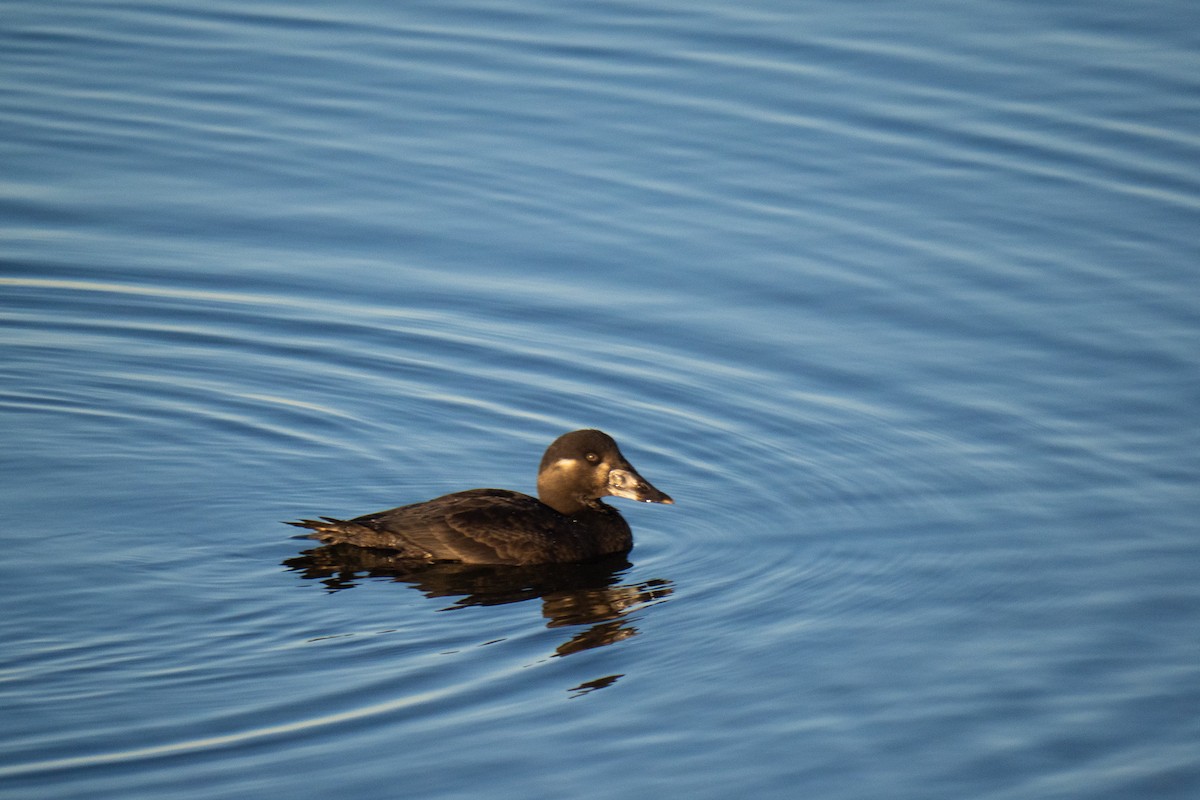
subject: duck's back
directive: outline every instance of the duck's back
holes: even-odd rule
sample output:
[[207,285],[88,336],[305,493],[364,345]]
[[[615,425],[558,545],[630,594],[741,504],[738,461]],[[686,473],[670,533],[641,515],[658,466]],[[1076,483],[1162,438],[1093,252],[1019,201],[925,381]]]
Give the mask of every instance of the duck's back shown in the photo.
[[329,543],[342,543],[395,551],[405,558],[483,563],[520,564],[577,561],[628,551],[632,543],[629,526],[616,510],[601,503],[569,518],[529,495],[501,489],[477,489],[461,492],[344,521],[327,518],[323,521],[304,520],[301,525],[315,530],[313,537]]

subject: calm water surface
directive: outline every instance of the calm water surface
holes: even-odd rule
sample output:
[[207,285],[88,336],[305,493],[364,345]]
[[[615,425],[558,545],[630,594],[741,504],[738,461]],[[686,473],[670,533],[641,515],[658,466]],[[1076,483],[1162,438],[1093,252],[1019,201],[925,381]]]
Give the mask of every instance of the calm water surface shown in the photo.
[[[21,2],[0,19],[0,499],[0,796],[5,798],[576,797],[1194,798],[1200,791],[1200,61],[1200,15],[1190,2],[726,3]],[[315,549],[280,520],[358,514],[479,485],[531,491],[541,450],[560,432],[603,427],[676,506],[620,505],[638,541],[628,559],[550,571],[447,567],[413,572],[360,553]]]

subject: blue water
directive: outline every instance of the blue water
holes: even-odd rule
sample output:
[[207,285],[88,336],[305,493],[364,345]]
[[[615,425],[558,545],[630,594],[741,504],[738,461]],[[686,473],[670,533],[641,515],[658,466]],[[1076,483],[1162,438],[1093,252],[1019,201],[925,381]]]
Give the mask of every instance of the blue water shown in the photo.
[[[573,797],[1195,798],[1200,787],[1200,13],[1188,2],[640,3],[14,2],[0,17],[0,705],[0,798]],[[540,574],[444,569],[424,576],[317,550],[280,520],[360,514],[479,485],[531,491],[541,451],[560,432],[600,426],[676,506],[619,505],[636,532],[629,560]]]

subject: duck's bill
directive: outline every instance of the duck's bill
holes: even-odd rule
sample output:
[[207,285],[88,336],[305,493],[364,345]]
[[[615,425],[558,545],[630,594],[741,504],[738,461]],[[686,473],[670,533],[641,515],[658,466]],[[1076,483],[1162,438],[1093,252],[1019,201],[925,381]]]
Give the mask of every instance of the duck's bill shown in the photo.
[[673,499],[653,486],[632,469],[614,469],[609,472],[608,485],[608,491],[610,495],[650,503],[673,504]]

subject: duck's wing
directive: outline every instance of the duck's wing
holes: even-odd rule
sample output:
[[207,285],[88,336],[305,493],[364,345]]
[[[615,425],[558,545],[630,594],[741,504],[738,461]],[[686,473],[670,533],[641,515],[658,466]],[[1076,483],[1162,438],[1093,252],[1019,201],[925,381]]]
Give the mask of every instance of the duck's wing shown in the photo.
[[535,498],[513,491],[494,489],[477,489],[443,496],[429,501],[370,514],[347,521],[327,519],[320,521],[306,520],[295,524],[315,530],[313,537],[324,541],[397,551],[404,557],[432,561],[460,561],[471,563],[523,564],[557,560],[555,552],[566,522],[564,517]]

